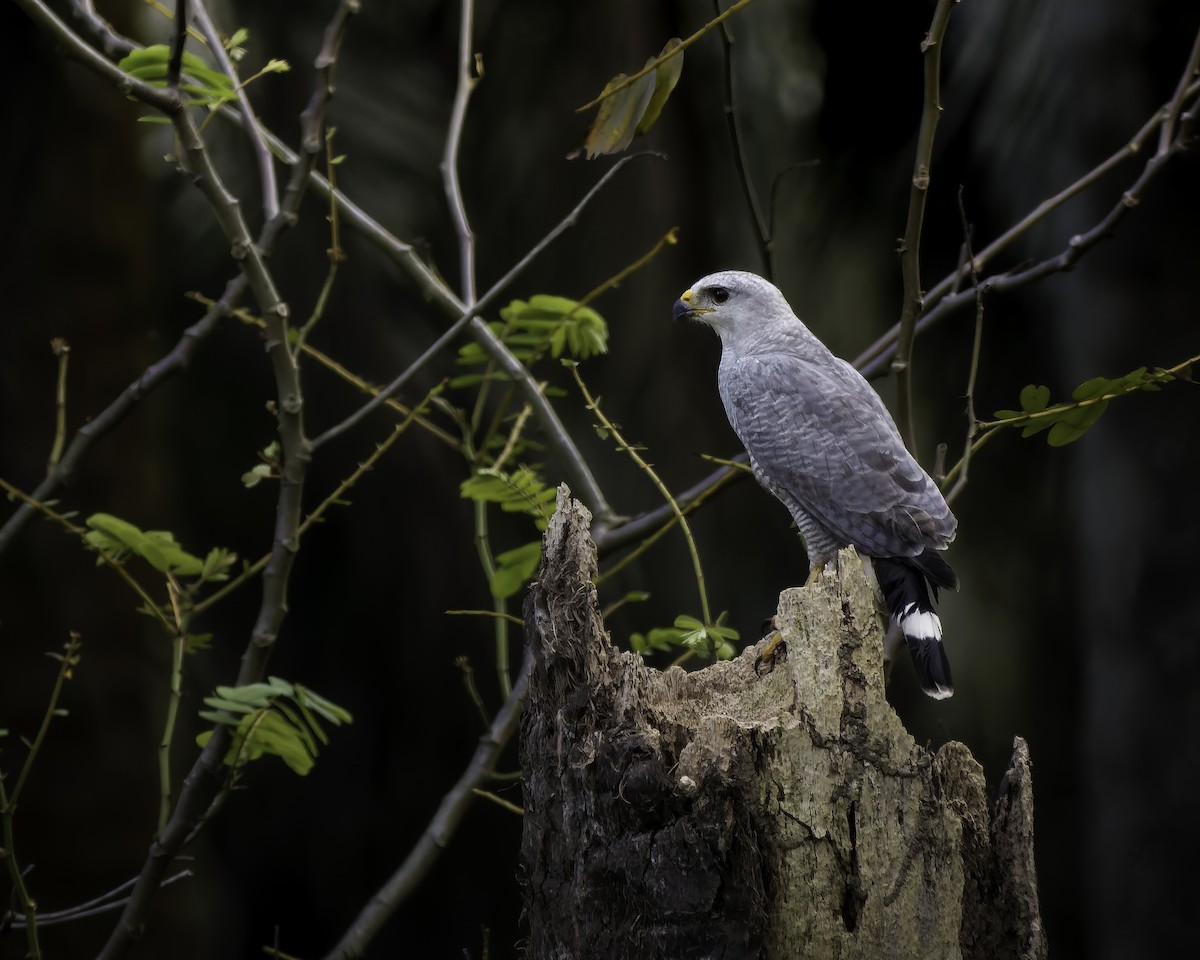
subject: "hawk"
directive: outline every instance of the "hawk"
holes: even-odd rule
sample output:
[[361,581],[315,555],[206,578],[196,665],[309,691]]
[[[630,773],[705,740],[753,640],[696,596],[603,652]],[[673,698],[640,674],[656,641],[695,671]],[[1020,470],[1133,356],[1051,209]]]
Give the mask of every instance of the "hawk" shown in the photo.
[[861,556],[870,558],[891,619],[904,636],[924,692],[939,700],[953,695],[949,664],[943,646],[941,624],[932,606],[939,587],[958,589],[957,576],[940,554],[954,539],[957,522],[935,483],[906,449],[894,421],[877,393],[850,364],[831,353],[795,314],[778,288],[762,277],[746,272],[731,271],[712,274],[696,282],[674,305],[674,318],[687,317],[709,325],[723,342],[717,384],[730,423],[745,447],[757,480],[788,508],[803,537],[813,579],[840,549],[850,544]]

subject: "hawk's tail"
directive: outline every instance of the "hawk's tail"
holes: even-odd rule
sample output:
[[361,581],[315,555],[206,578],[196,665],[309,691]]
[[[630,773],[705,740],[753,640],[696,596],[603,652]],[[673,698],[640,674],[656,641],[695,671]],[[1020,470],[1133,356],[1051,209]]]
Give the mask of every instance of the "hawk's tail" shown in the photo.
[[936,599],[939,586],[957,590],[958,580],[952,569],[940,555],[930,548],[916,558],[876,558],[873,562],[877,578],[893,622],[897,624],[907,643],[921,686],[926,694],[937,699],[952,697],[953,689],[950,668],[941,639],[942,631],[940,621],[933,609],[930,594]]

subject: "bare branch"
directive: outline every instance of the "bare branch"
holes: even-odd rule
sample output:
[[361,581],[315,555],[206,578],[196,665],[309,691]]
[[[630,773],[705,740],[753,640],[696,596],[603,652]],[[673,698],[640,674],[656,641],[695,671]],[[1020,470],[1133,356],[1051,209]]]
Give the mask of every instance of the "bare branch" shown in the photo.
[[[600,556],[627,545],[675,522],[675,513],[669,503],[611,528],[593,525],[592,536]],[[727,483],[747,475],[745,470],[733,466],[723,465],[696,484],[674,497],[684,514],[693,511],[706,499]],[[748,463],[748,456],[743,452],[730,459],[734,463]]]
[[528,647],[519,675],[507,700],[495,717],[490,728],[481,738],[472,759],[456,784],[446,795],[416,844],[396,871],[365,906],[334,948],[326,956],[326,960],[343,960],[361,956],[387,920],[420,883],[449,842],[475,796],[474,791],[492,775],[501,752],[516,731],[526,696],[533,659]]
[[1198,32],[1185,68],[1180,77],[1172,97],[1164,109],[1164,117],[1159,136],[1158,155],[1165,155],[1169,152],[1176,137],[1178,121],[1185,102],[1190,95],[1189,91],[1194,77],[1200,69],[1200,32]]
[[157,87],[128,75],[98,51],[89,45],[63,22],[42,0],[17,0],[18,4],[32,20],[61,44],[66,55],[111,81],[121,93],[133,97],[170,115],[182,110],[183,102],[178,89]]
[[[1113,154],[1057,194],[1044,201],[976,255],[972,263],[964,265],[940,281],[926,293],[923,304],[925,313],[918,321],[916,332],[920,333],[929,326],[931,316],[937,321],[972,300],[973,294],[958,292],[959,284],[970,275],[972,269],[979,273],[1000,253],[1056,209],[1091,186],[1124,161],[1140,153],[1147,139],[1162,126],[1169,116],[1174,99],[1157,110],[1138,131]],[[897,324],[859,355],[853,363],[866,376],[873,378],[885,372],[896,349],[901,327]],[[1191,115],[1183,113],[1178,132],[1165,156],[1172,156],[1181,151],[1189,136]],[[1191,82],[1192,73],[1185,69],[1180,78],[1188,81],[1181,103],[1200,94],[1200,81]],[[982,279],[985,287],[998,285],[1001,279],[995,276]],[[1039,276],[1029,276],[1023,283],[1031,282]],[[1005,284],[1003,288],[1008,289],[1017,284]]]
[[[722,19],[721,24],[725,106],[725,114],[735,166],[755,231],[764,273],[768,279],[773,279],[772,237],[769,224],[762,211],[748,171],[734,101],[733,49],[734,39],[727,24]],[[713,0],[713,5],[719,17],[721,12],[719,0]]]
[[[979,285],[979,293],[1004,292],[1031,284],[1055,273],[1068,271],[1090,250],[1104,240],[1114,235],[1121,222],[1139,204],[1146,189],[1173,156],[1185,150],[1188,140],[1177,135],[1165,152],[1157,152],[1149,158],[1139,175],[1103,218],[1090,229],[1069,238],[1063,250],[1056,255],[1005,274],[996,274],[983,278]],[[935,307],[929,309],[916,325],[917,334],[941,321],[958,309],[974,301],[976,293],[972,287],[942,297]],[[864,363],[856,362],[864,376],[872,377],[884,371],[887,361],[886,348],[878,350],[874,347],[866,353],[874,353],[874,358]],[[1164,122],[1161,113],[1156,123]],[[975,262],[983,258],[981,254],[976,256]],[[1200,92],[1200,83],[1195,88]],[[1181,122],[1180,133],[1184,130]]]
[[[73,921],[119,909],[125,905],[127,898],[113,899],[136,883],[136,878],[132,878],[114,889],[92,900],[66,909],[41,913],[37,914],[36,921],[39,927],[44,927]],[[162,886],[165,887],[194,875],[191,870],[182,870],[163,880]],[[26,916],[14,911],[12,927],[16,929],[23,928],[28,921]]]
[[897,422],[909,451],[915,451],[915,432],[912,408],[912,352],[916,321],[923,309],[920,273],[920,246],[925,207],[929,189],[932,154],[936,131],[942,108],[940,102],[940,70],[943,41],[951,10],[958,0],[938,0],[929,31],[921,45],[924,65],[924,101],[919,130],[906,227],[900,250],[904,298],[899,325],[898,348],[891,367],[898,377]]
[[[577,222],[580,215],[593,198],[634,156],[627,156],[616,162],[585,195],[571,212],[553,228],[482,296],[473,307],[467,307],[450,327],[441,335],[404,371],[369,401],[352,414],[317,437],[313,442],[314,450],[347,431],[380,406],[460,333],[469,323],[483,348],[502,370],[523,386],[527,383],[531,385],[532,395],[525,389],[526,400],[536,411],[548,407],[548,403],[528,369],[511,353],[479,317],[535,259],[563,233]],[[569,446],[553,444],[560,454],[565,448],[572,452],[566,464],[586,473],[600,502],[604,501],[586,463],[554,413],[553,420],[539,418],[544,430],[556,424]]]
[[[23,6],[53,35],[60,36],[89,68],[115,81],[121,90],[163,110],[170,117],[181,146],[179,161],[208,202],[214,217],[231,244],[231,250],[267,324],[267,353],[273,368],[278,396],[278,429],[284,457],[271,558],[263,574],[263,597],[236,683],[240,685],[260,678],[286,612],[287,584],[298,541],[303,484],[311,452],[303,427],[303,400],[295,358],[287,343],[288,310],[265,263],[264,251],[256,245],[241,214],[239,201],[228,191],[212,163],[189,113],[182,108],[179,96],[164,97],[161,90],[133,80],[85,44],[36,0],[22,0]],[[227,730],[218,727],[202,751],[185,780],[173,813],[153,844],[120,919],[100,954],[106,960],[122,956],[141,934],[153,900],[171,860],[196,831],[225,778],[223,759],[229,738]],[[296,217],[293,209],[287,217],[270,217],[267,226]],[[303,191],[298,188],[289,196],[297,205]],[[297,175],[303,175],[307,166],[300,163]]]
[[[278,189],[273,157],[262,135],[261,127],[251,104],[246,90],[240,81],[236,68],[225,49],[221,36],[207,10],[204,0],[192,0],[195,18],[219,67],[232,80],[239,108],[245,121],[244,129],[249,139],[258,165],[264,222],[268,222],[279,214]],[[179,5],[176,15],[177,36],[186,37],[186,19],[181,20],[181,14],[185,9],[185,0],[178,0]],[[182,53],[182,41],[179,48]]]
[[167,86],[178,89],[180,82],[183,55],[187,37],[187,0],[177,0],[174,18],[174,25],[168,61],[167,80]]
[[[491,360],[513,378],[532,407],[545,436],[547,446],[561,461],[567,480],[601,525],[613,522],[616,515],[601,491],[586,461],[550,403],[542,394],[536,380],[482,320],[477,317],[470,322],[471,334]],[[313,170],[308,177],[315,191],[327,201],[331,196],[336,200],[345,225],[350,226],[393,260],[416,284],[421,293],[448,315],[460,318],[467,308],[437,273],[421,260],[413,246],[397,238],[342,192],[334,190],[326,178]],[[299,159],[296,153],[274,134],[264,130],[264,134],[272,149],[282,161],[294,166]],[[243,122],[235,111],[224,108],[221,115],[237,124]]]
[[74,18],[81,22],[96,43],[100,45],[105,56],[113,60],[117,60],[138,48],[138,45],[121,35],[96,11],[92,0],[71,0],[71,6]]
[[480,78],[474,73],[472,52],[473,14],[474,7],[473,0],[461,0],[458,79],[442,161],[440,166],[447,200],[451,210],[459,242],[460,260],[460,292],[464,304],[469,307],[474,306],[476,298],[475,253],[475,238],[468,219],[458,173],[458,157],[468,104],[472,93]]
[[961,185],[958,194],[958,204],[964,240],[964,260],[972,269],[972,279],[976,303],[975,326],[966,392],[966,411],[968,423],[959,477],[946,496],[947,503],[952,503],[961,493],[968,481],[969,461],[974,440],[979,428],[975,408],[975,391],[981,354],[984,313],[983,297],[979,284],[978,272],[973,267],[975,260],[972,248],[971,231],[963,200],[963,190]]

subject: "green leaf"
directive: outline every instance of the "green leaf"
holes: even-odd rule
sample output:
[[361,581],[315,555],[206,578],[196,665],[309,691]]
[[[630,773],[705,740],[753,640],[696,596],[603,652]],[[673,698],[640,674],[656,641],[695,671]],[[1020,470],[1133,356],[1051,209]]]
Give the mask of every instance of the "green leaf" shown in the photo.
[[633,633],[630,637],[631,648],[636,652],[643,655],[655,652],[665,652],[680,646],[681,640],[685,632],[673,627],[653,628],[647,634]]
[[539,530],[544,530],[554,510],[556,494],[554,489],[546,486],[533,468],[523,466],[510,473],[488,468],[479,470],[459,486],[462,497],[478,502],[496,503],[506,512],[526,514],[534,518]]
[[269,702],[269,698],[277,692],[269,683],[259,682],[235,687],[225,686],[219,686],[215,687],[217,696],[232,701],[249,704],[253,706],[266,706]]
[[[186,79],[180,84],[181,88],[197,97],[192,103],[198,105],[214,106],[237,98],[232,78],[221,71],[213,68],[197,56],[185,50],[182,57],[181,70]],[[163,44],[156,44],[131,52],[120,61],[118,66],[131,76],[156,85],[165,85],[169,72],[170,48]]]
[[1045,409],[1049,401],[1050,393],[1049,387],[1030,384],[1021,389],[1019,396],[1019,400],[1022,410],[1026,413],[1040,412]]
[[[683,68],[683,53],[680,52],[654,69],[655,84],[652,96],[637,126],[637,134],[645,134],[657,120],[665,103],[678,82]],[[681,39],[677,37],[670,39],[660,52],[659,58],[681,45]]]
[[233,713],[247,713],[260,708],[266,704],[259,703],[250,703],[225,697],[219,696],[205,697],[202,701],[207,705],[217,710]]
[[308,708],[317,712],[335,725],[349,724],[353,722],[352,716],[348,711],[329,700],[319,695],[310,689],[297,684],[295,690],[298,701]]
[[205,582],[215,582],[229,580],[228,570],[236,562],[237,556],[224,548],[213,548],[204,559],[203,565],[200,575],[201,580]]
[[[503,322],[493,322],[488,325],[493,334],[505,344],[522,363],[528,364],[548,353],[556,359],[568,353],[572,358],[583,359],[607,352],[608,330],[605,320],[593,309],[569,298],[536,293],[528,301],[514,300],[499,311]],[[460,348],[456,362],[461,365],[484,365],[490,363],[490,359],[477,342],[471,342]],[[480,380],[473,375],[454,379],[452,386],[474,386]],[[507,374],[491,371],[486,376],[490,379],[506,380],[511,379]]]
[[142,558],[157,570],[185,577],[199,576],[204,568],[204,562],[181,548],[169,531],[143,531],[133,524],[109,514],[97,513],[87,518],[85,522],[90,530],[85,539],[98,551],[113,560],[120,560],[131,553]]
[[[270,677],[268,681],[235,687],[218,686],[215,695],[204,699],[205,704],[213,709],[200,711],[200,716],[213,723],[234,728],[232,744],[223,761],[228,765],[243,764],[266,755],[276,755],[298,774],[306,775],[312,768],[320,746],[330,741],[317,719],[318,714],[336,725],[352,722],[350,713],[307,689],[277,677]],[[211,735],[209,731],[196,739],[203,747]]]
[[1094,424],[1105,411],[1110,401],[1104,400],[1073,409],[1066,413],[1053,425],[1047,438],[1048,444],[1053,447],[1061,447],[1076,440]]
[[724,640],[735,641],[739,639],[740,635],[739,631],[731,627],[715,625],[709,625],[707,629],[708,633],[716,637]]
[[212,641],[214,634],[210,633],[196,634],[198,633],[189,633],[187,636],[187,653],[194,653],[205,650],[211,649]]
[[[1075,389],[1072,393],[1072,398],[1077,401],[1088,400],[1113,391],[1121,382],[1103,377],[1096,377],[1086,381]],[[1142,367],[1139,372],[1144,373],[1146,368]]]
[[[620,152],[626,149],[632,140],[653,96],[656,82],[655,72],[651,72],[613,95],[605,97],[599,104],[597,114],[585,137],[584,149],[588,158]],[[621,72],[606,84],[602,95],[615,88],[626,80],[626,75]]]
[[492,595],[497,599],[505,599],[517,593],[536,571],[542,555],[542,546],[540,541],[534,541],[500,554],[496,558],[496,568],[489,585]]

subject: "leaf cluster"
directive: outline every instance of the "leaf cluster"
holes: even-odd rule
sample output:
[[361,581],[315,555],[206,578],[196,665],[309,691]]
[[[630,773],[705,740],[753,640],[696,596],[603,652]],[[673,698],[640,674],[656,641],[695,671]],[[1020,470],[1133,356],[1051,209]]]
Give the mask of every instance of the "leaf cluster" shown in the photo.
[[1020,410],[1004,409],[995,412],[996,420],[986,426],[992,428],[1007,426],[1022,427],[1022,437],[1029,437],[1048,430],[1047,441],[1051,447],[1060,447],[1076,441],[1103,415],[1112,399],[1138,391],[1159,391],[1161,384],[1176,379],[1175,374],[1162,368],[1149,369],[1142,366],[1119,378],[1094,377],[1079,385],[1072,393],[1072,401],[1049,405],[1050,389],[1043,385],[1027,384],[1019,393]]
[[[218,686],[214,695],[203,700],[210,709],[200,711],[199,716],[213,723],[233,728],[233,741],[223,760],[225,764],[236,769],[265,755],[279,756],[298,775],[307,775],[313,767],[321,745],[329,742],[319,717],[336,726],[352,723],[352,716],[349,712],[305,687],[271,676],[268,681],[236,687]],[[197,742],[202,748],[214,734],[211,730],[198,735]]]
[[[201,583],[227,580],[229,569],[236,560],[236,555],[223,548],[212,548],[203,560],[183,550],[170,531],[143,531],[134,524],[107,513],[97,513],[87,518],[86,525],[91,529],[86,535],[87,542],[103,556],[119,564],[132,555],[143,559],[159,572],[183,578],[195,578]],[[103,559],[98,557],[97,564],[103,563]]]
[[739,638],[739,632],[734,628],[722,625],[726,614],[722,613],[714,624],[706,624],[694,617],[687,615],[676,616],[672,627],[651,628],[646,634],[633,633],[630,638],[631,649],[644,656],[657,652],[667,652],[676,648],[683,648],[699,656],[725,660],[731,659],[736,653],[735,643]]
[[[530,366],[548,352],[555,359],[566,354],[580,360],[608,352],[608,330],[606,322],[593,308],[568,298],[537,293],[527,301],[516,299],[500,310],[501,320],[489,324],[490,329],[523,364]],[[471,341],[460,348],[456,363],[465,366],[480,366],[489,364],[489,359],[477,341]],[[456,388],[474,386],[486,379],[509,379],[508,375],[497,370],[481,374],[466,374],[453,379],[449,386]]]
[[[211,67],[197,56],[185,50],[182,55],[182,71],[191,80],[185,79],[180,85],[182,89],[194,95],[194,99],[188,105],[218,106],[236,99],[237,94],[232,79],[224,73]],[[167,85],[170,54],[170,47],[165,44],[156,44],[131,51],[117,65],[125,72],[136,78],[161,87]]]
[[[190,106],[201,106],[214,110],[237,99],[238,89],[232,78],[220,70],[213,68],[196,55],[185,50],[182,55],[180,88],[194,96],[186,104]],[[118,62],[118,66],[129,75],[156,86],[165,87],[169,78],[170,46],[163,44],[156,44],[133,50]],[[266,74],[287,72],[291,67],[285,60],[271,59],[262,69],[242,85]],[[240,44],[249,37],[247,31],[239,29],[229,43],[227,48],[234,59],[241,59],[245,51]],[[147,122],[170,122],[164,117],[142,117]]]
[[555,501],[555,490],[545,484],[534,467],[522,466],[510,472],[489,468],[478,469],[475,474],[462,482],[459,489],[462,497],[477,502],[498,504],[504,512],[525,514],[533,518],[539,531],[544,531],[554,511]]

